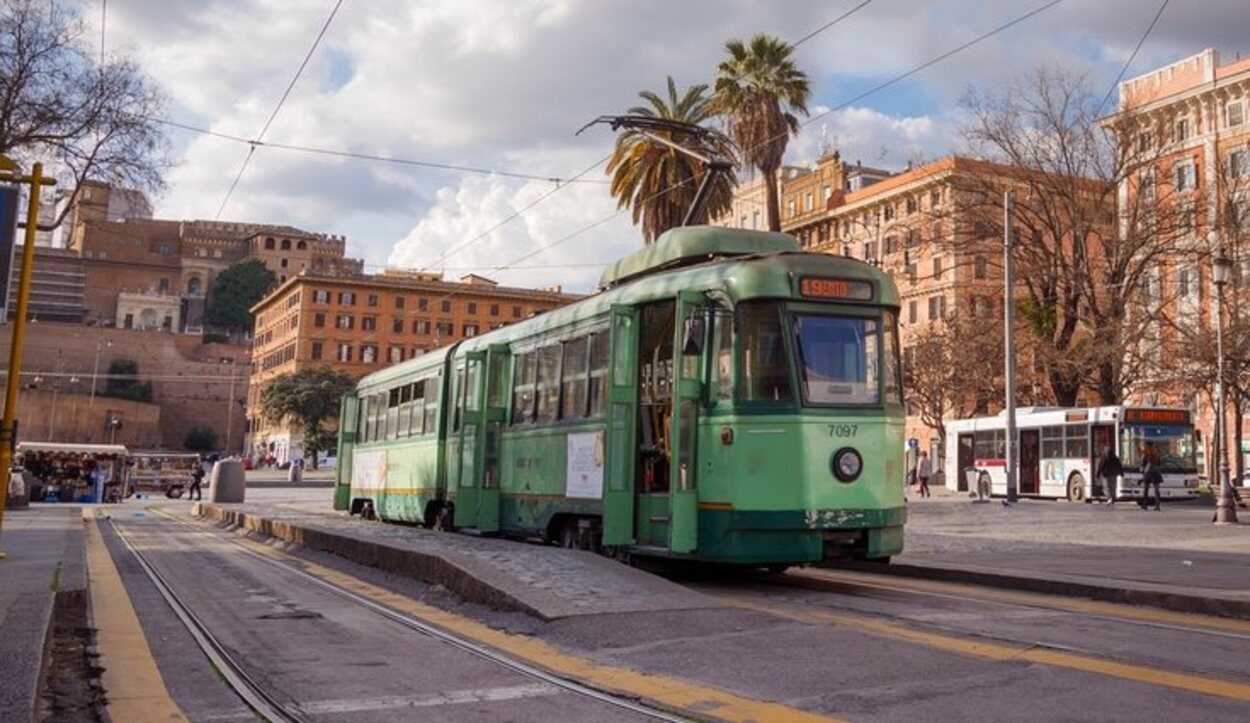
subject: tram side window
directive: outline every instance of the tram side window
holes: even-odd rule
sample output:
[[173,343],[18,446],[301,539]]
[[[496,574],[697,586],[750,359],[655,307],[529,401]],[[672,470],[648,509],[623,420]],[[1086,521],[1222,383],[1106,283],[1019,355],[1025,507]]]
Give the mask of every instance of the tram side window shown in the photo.
[[370,440],[368,432],[369,408],[371,401],[371,397],[365,396],[360,399],[358,406],[358,418],[356,426],[358,433],[358,442],[367,444]]
[[535,400],[535,422],[541,424],[554,422],[559,408],[561,347],[557,345],[543,346],[537,350],[537,374]]
[[588,377],[589,337],[581,337],[566,341],[563,345],[563,360],[561,365],[563,402],[560,413],[560,418],[566,420],[584,419],[586,412]]
[[436,374],[423,380],[424,388],[424,419],[423,430],[425,434],[435,433],[439,406],[440,384],[440,375]]
[[409,388],[409,402],[406,408],[401,409],[401,425],[408,424],[408,436],[417,436],[422,434],[424,384],[423,380],[412,383]]
[[382,441],[385,437],[385,421],[387,396],[384,392],[375,395],[371,411],[371,418],[370,423],[372,428],[371,437],[374,441]]
[[751,303],[740,306],[740,333],[742,349],[740,378],[742,382],[741,394],[745,401],[790,401],[792,397],[789,366],[787,360],[778,305],[774,303]]
[[715,362],[714,371],[715,375],[714,387],[717,400],[728,400],[732,398],[733,380],[733,319],[732,314],[728,309],[718,308],[714,311],[713,348]]
[[398,422],[397,437],[402,438],[409,436],[410,432],[410,425],[412,401],[412,384],[405,384],[399,388]]
[[1089,456],[1089,432],[1088,427],[1076,425],[1067,428],[1066,443],[1066,457],[1075,459],[1084,458]]
[[512,424],[523,424],[532,421],[535,404],[535,396],[536,353],[532,351],[515,356],[514,371]]
[[607,373],[610,353],[609,349],[610,337],[606,329],[593,335],[590,342],[589,365],[590,369],[589,376],[590,380],[589,391],[589,416],[593,418],[602,416],[606,412],[607,382]]
[[882,337],[882,343],[885,377],[884,381],[885,403],[890,404],[903,404],[902,383],[899,360],[897,330],[897,315],[890,310],[883,313],[884,321],[884,327]]
[[392,388],[388,393],[388,402],[386,406],[386,416],[385,420],[386,428],[386,440],[395,440],[398,436],[398,429],[399,411],[401,396],[401,387]]
[[1041,457],[1051,459],[1064,458],[1064,427],[1060,426],[1042,427],[1041,434]]

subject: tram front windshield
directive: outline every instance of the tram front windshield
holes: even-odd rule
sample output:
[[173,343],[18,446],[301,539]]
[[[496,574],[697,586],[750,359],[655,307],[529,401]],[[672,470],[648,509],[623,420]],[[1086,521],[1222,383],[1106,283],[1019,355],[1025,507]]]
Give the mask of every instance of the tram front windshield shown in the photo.
[[1125,425],[1122,430],[1122,459],[1124,467],[1134,470],[1141,470],[1143,458],[1147,455],[1155,454],[1160,472],[1195,473],[1197,469],[1192,427],[1187,425],[1148,425]]

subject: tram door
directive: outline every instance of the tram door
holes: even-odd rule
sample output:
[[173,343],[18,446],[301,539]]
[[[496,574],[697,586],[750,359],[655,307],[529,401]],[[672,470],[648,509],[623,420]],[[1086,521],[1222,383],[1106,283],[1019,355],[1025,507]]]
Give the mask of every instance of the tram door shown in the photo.
[[501,459],[501,434],[507,407],[507,385],[510,357],[507,345],[492,345],[486,353],[484,369],[485,373],[485,386],[484,405],[475,433],[478,441],[474,466],[480,473],[477,527],[480,532],[495,532],[499,530]]
[[673,365],[673,404],[670,469],[670,526],[669,549],[677,553],[691,553],[697,548],[698,526],[698,500],[697,427],[702,398],[703,360],[708,334],[706,296],[697,292],[680,292],[677,297]]
[[483,444],[481,437],[484,424],[483,399],[485,352],[474,351],[466,353],[464,361],[457,363],[454,380],[454,407],[452,411],[452,428],[449,434],[448,455],[448,482],[455,490],[455,502],[454,525],[475,528],[479,525],[481,495],[479,453]]
[[336,483],[333,504],[335,510],[347,510],[350,503],[350,490],[352,475],[352,457],[354,445],[356,440],[359,410],[359,399],[354,391],[343,396],[341,401],[337,453]]
[[609,379],[607,396],[608,408],[608,424],[605,451],[605,466],[606,476],[603,493],[602,541],[604,545],[629,545],[634,543],[634,486],[635,480],[638,395],[638,311],[630,306],[614,305],[611,310]]

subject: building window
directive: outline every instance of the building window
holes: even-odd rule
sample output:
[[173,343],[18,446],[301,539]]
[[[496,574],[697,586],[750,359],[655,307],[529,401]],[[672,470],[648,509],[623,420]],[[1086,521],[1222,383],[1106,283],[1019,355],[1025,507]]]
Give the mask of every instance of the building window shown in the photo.
[[450,337],[454,335],[454,323],[445,321],[443,322],[438,322],[435,328],[436,334],[439,338]]
[[379,304],[379,296],[376,294],[369,294],[367,297],[367,305],[370,307],[377,307]]
[[1178,161],[1174,167],[1174,186],[1176,191],[1185,191],[1195,189],[1195,167],[1192,160]]
[[522,307],[515,305],[512,308],[512,318],[522,318]]
[[168,293],[170,287],[170,283],[169,278],[163,277],[159,280],[158,289],[160,293]]
[[375,331],[377,319],[373,316],[366,316],[362,318],[362,331]]
[[418,298],[417,305],[418,311],[428,311],[429,300],[425,298]]
[[1189,119],[1186,117],[1176,119],[1175,128],[1175,140],[1178,142],[1186,141],[1189,137]]
[[441,308],[442,312],[446,313],[450,313],[452,310],[452,302],[449,300],[443,300],[441,303]]
[[932,259],[933,277],[935,279],[940,279],[942,276],[943,269],[941,257],[935,257]]
[[752,219],[751,226],[752,230],[759,230],[760,215],[760,211],[753,211],[752,215]]
[[828,185],[824,186],[822,191],[823,203],[827,206],[832,196],[832,187]]
[[933,208],[937,208],[941,206],[942,194],[940,189],[935,189],[930,192],[930,206]]
[[326,318],[324,313],[319,312],[314,314],[314,326],[318,328],[322,328],[325,326]]
[[314,341],[311,343],[310,356],[311,360],[321,360],[323,355],[323,344],[319,341]]
[[291,250],[291,241],[288,239],[283,239],[280,246],[281,250]]
[[906,213],[910,215],[916,212],[918,208],[917,199],[913,196],[909,196],[906,200]]
[[974,279],[987,279],[987,259],[984,255],[979,255],[974,258]]
[[355,296],[353,292],[339,292],[339,304],[343,306],[353,306],[355,302]]
[[1142,132],[1137,137],[1137,151],[1140,153],[1148,152],[1152,147],[1152,138],[1150,132]]
[[498,304],[491,304],[489,308],[489,312],[490,316],[495,317],[499,316],[500,308]]
[[313,299],[314,303],[321,303],[326,304],[330,303],[330,291],[316,290],[313,293]]
[[343,343],[339,343],[337,349],[337,360],[340,362],[348,362],[352,361],[352,348],[351,344]]
[[981,296],[972,296],[973,315],[977,318],[989,318],[992,314],[992,303],[989,297]]
[[370,344],[366,344],[362,346],[361,361],[364,363],[373,363],[377,361],[378,346]]
[[1240,149],[1232,151],[1228,154],[1227,167],[1228,169],[1227,174],[1230,179],[1237,179],[1245,177],[1250,169],[1247,164],[1250,159],[1250,153],[1245,149]]
[[267,237],[264,242],[264,248],[267,250],[275,250],[275,239],[271,237]]
[[796,204],[794,199],[790,198],[787,202],[787,213],[788,217],[794,217],[796,214]]
[[809,212],[814,209],[814,195],[812,192],[808,192],[805,196],[805,211]]
[[392,333],[403,333],[404,329],[404,322],[403,318],[399,317],[394,317],[392,324]]
[[1243,101],[1239,100],[1235,101],[1231,101],[1226,104],[1226,123],[1227,127],[1234,127],[1242,125],[1245,121],[1245,107]]
[[908,306],[908,324],[916,324],[918,320],[918,302],[915,300],[910,300]]
[[928,298],[929,314],[929,320],[932,321],[940,319],[944,317],[944,297],[940,295],[935,295]]
[[467,302],[467,314],[477,314],[477,306],[476,302]]
[[354,317],[347,314],[339,314],[336,318],[336,328],[346,330],[354,329]]
[[478,335],[478,325],[473,323],[463,324],[463,337],[472,337]]
[[1194,202],[1188,202],[1179,204],[1178,213],[1177,225],[1179,233],[1183,235],[1193,233],[1195,229],[1196,219],[1196,208]]
[[401,296],[395,296],[394,299],[394,309],[401,310],[405,308],[405,297]]
[[428,335],[430,334],[430,322],[427,320],[415,320],[413,323],[413,334]]
[[404,350],[403,347],[393,346],[388,348],[388,361],[391,363],[396,363],[403,360],[403,354]]

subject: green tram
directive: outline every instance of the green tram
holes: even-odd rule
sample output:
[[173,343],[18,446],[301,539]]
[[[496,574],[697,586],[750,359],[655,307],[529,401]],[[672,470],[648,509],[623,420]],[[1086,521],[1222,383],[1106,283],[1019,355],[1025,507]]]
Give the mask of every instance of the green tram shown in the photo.
[[875,267],[849,258],[801,252],[792,236],[699,226],[680,228],[605,269],[599,294],[367,375],[342,404],[335,506],[366,517],[488,534],[533,538],[608,553],[780,567],[838,557],[885,560],[903,549],[904,416],[897,335],[898,291],[889,277]]

